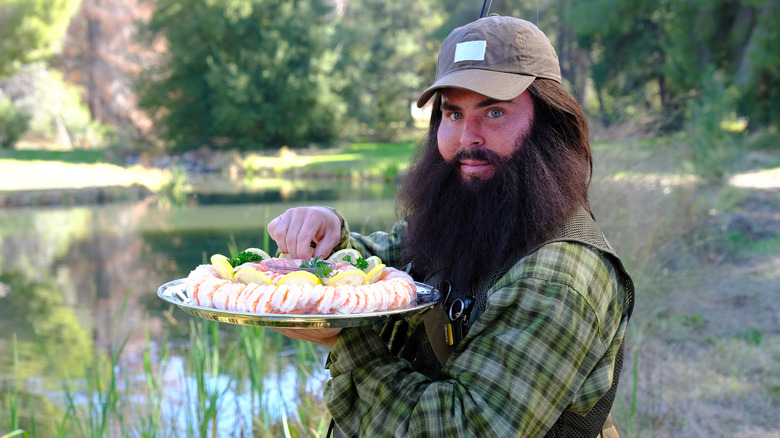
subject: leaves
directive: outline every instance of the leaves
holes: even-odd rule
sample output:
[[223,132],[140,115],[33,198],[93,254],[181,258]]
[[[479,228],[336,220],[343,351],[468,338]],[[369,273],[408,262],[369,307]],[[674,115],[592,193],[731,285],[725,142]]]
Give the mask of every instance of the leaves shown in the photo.
[[314,274],[322,280],[329,278],[333,272],[333,268],[330,263],[322,259],[318,256],[312,259],[303,261],[301,265],[302,268],[314,268],[315,270]]
[[232,267],[236,267],[244,263],[253,262],[259,262],[263,260],[262,256],[256,253],[252,252],[242,251],[235,256],[237,257],[229,258],[228,261]]
[[329,9],[322,0],[234,0],[230,2],[215,2],[207,0],[191,0],[182,8],[180,0],[161,0],[147,30],[153,34],[165,36],[169,44],[169,63],[160,70],[146,72],[141,87],[141,105],[158,115],[162,135],[177,151],[208,145],[215,148],[233,148],[241,150],[307,146],[312,142],[326,142],[335,138],[339,126],[338,119],[343,112],[337,100],[327,100],[322,97],[331,95],[328,83],[318,78],[329,73],[324,59],[330,56],[325,21]]

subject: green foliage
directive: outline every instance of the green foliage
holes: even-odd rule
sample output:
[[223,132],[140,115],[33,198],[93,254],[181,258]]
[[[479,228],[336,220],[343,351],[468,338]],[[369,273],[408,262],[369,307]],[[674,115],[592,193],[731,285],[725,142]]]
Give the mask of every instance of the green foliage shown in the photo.
[[93,120],[90,111],[81,99],[82,89],[63,80],[61,73],[48,67],[42,63],[27,64],[12,76],[7,78],[0,83],[0,88],[16,102],[17,111],[27,115],[29,122],[28,131],[50,139],[56,139],[60,145],[86,148],[102,145],[110,130]]
[[349,108],[348,115],[353,125],[351,130],[381,141],[394,141],[405,130],[413,125],[410,109],[410,105],[433,77],[438,42],[430,37],[442,21],[441,12],[435,11],[432,3],[412,0],[401,0],[389,2],[381,0],[350,1],[335,26],[334,46],[338,49],[334,74],[331,79]]
[[26,63],[47,58],[55,50],[55,45],[63,35],[70,21],[71,17],[81,2],[80,0],[3,0],[0,4],[0,78],[9,75]]
[[703,76],[703,89],[699,98],[689,101],[688,109],[690,114],[685,128],[686,136],[686,144],[687,168],[708,182],[717,184],[725,182],[729,174],[729,165],[733,163],[738,151],[735,134],[725,129],[724,124],[735,117],[733,98],[727,93],[722,76],[715,71],[714,67],[710,67]]
[[332,57],[328,48],[325,21],[329,10],[321,0],[240,0],[226,1],[196,0],[183,3],[178,0],[161,0],[147,30],[153,35],[163,35],[168,41],[168,62],[162,69],[146,75],[140,86],[140,104],[155,114],[162,136],[171,143],[174,150],[185,150],[206,145],[219,148],[256,149],[305,146],[312,142],[328,142],[336,136],[342,112],[325,79],[330,73]]
[[[738,100],[739,110],[749,118],[751,127],[773,126],[775,130],[780,130],[780,78],[780,29],[777,25],[780,20],[780,1],[762,1],[760,7],[756,7],[756,23],[734,79],[739,86],[740,95]],[[775,148],[779,147],[775,141]]]
[[0,149],[12,149],[23,133],[27,131],[29,124],[30,117],[17,109],[11,100],[6,98],[0,98]]
[[673,130],[681,128],[685,121],[686,102],[692,93],[705,87],[709,75],[701,75],[710,65],[721,75],[725,88],[739,86],[738,111],[749,118],[751,126],[778,125],[780,110],[776,104],[780,94],[780,55],[776,49],[780,41],[780,32],[776,25],[780,17],[780,4],[774,0],[743,0],[739,1],[717,0],[705,3],[676,0],[663,0],[659,2],[638,2],[634,0],[597,0],[588,2],[575,2],[565,7],[565,19],[575,34],[577,49],[584,49],[591,64],[591,76],[602,120],[608,123],[618,121],[627,114],[635,120],[647,113],[661,121],[663,127]]

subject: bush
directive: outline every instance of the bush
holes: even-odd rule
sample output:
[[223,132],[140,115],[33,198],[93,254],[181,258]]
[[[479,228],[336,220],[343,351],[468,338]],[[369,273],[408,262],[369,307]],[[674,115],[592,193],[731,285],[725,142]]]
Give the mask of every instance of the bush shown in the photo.
[[27,64],[16,74],[3,80],[1,86],[6,95],[12,100],[18,103],[15,110],[21,114],[25,114],[28,122],[27,130],[49,139],[56,139],[64,146],[72,146],[86,148],[101,146],[109,130],[93,120],[89,110],[82,100],[82,90],[64,80],[59,72],[49,69],[44,63]]
[[12,149],[21,136],[27,131],[29,125],[30,117],[18,110],[10,99],[4,98],[0,98],[0,149]]

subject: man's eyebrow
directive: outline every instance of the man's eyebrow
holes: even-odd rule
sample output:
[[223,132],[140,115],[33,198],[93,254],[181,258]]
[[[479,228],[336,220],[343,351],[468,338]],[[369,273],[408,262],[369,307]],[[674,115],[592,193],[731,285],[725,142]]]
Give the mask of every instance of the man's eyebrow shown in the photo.
[[[507,103],[511,103],[511,100],[502,100],[491,98],[486,98],[476,104],[477,108],[483,108],[491,106],[498,104]],[[442,101],[440,108],[444,111],[459,111],[462,109],[458,106],[447,102]]]
[[507,103],[511,103],[511,100],[501,100],[490,98],[486,98],[478,103],[477,106],[479,108],[483,108],[491,106],[498,104]]
[[449,111],[456,112],[461,110],[462,109],[458,106],[442,101],[440,107],[441,111]]

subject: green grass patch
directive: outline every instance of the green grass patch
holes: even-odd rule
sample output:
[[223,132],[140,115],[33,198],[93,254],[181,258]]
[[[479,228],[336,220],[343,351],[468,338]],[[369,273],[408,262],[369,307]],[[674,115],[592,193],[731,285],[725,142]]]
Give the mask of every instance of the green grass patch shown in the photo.
[[338,179],[378,179],[384,181],[392,181],[403,168],[407,167],[416,147],[414,142],[399,142],[397,143],[354,143],[342,147],[317,151],[305,151],[285,150],[272,155],[250,155],[244,158],[244,169],[250,174],[271,173],[278,177],[290,172],[299,177],[326,177]]
[[76,163],[95,164],[104,162],[105,151],[101,150],[45,150],[23,149],[21,150],[0,150],[0,159],[8,159],[22,161],[56,161],[68,163]]

